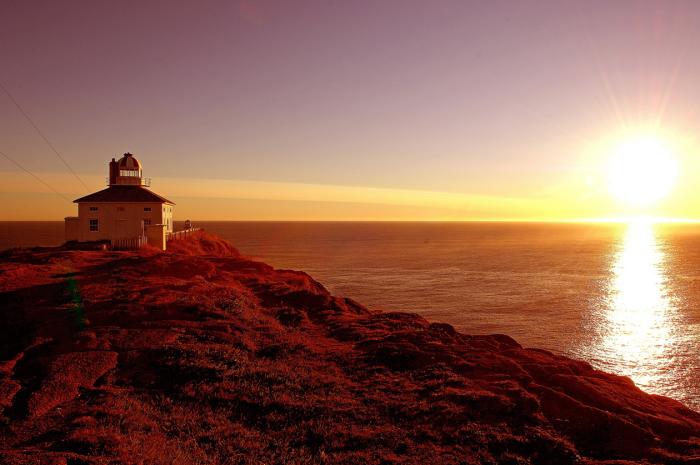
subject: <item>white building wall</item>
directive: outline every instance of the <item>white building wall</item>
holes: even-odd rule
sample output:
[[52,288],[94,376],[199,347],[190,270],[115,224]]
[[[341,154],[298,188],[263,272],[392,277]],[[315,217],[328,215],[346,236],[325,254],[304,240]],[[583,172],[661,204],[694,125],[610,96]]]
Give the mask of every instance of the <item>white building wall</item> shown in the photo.
[[[172,205],[160,203],[79,203],[78,210],[78,240],[82,242],[88,241],[107,240],[122,238],[135,238],[142,234],[142,221],[152,224],[162,224],[169,219],[170,228],[168,232],[172,232]],[[97,220],[97,231],[90,231],[90,220]]]
[[166,227],[166,233],[173,233],[173,206],[168,204],[162,204],[162,222]]

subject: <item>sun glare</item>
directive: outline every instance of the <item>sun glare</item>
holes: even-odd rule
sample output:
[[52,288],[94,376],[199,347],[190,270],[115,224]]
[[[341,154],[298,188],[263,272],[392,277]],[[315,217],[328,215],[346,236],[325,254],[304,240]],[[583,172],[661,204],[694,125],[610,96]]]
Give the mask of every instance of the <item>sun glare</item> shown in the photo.
[[608,175],[609,188],[613,196],[620,202],[629,206],[640,207],[647,207],[654,204],[669,194],[675,184],[678,173],[678,163],[668,146],[661,140],[652,136],[646,136],[625,140],[616,148],[611,157]]

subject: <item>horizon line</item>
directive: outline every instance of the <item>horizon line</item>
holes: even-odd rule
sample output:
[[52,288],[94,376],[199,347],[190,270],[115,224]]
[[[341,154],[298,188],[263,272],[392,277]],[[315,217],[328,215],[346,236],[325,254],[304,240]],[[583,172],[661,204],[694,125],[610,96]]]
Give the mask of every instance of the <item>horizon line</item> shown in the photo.
[[[669,217],[629,216],[624,217],[583,218],[563,219],[554,219],[532,218],[527,219],[517,218],[485,219],[417,219],[413,220],[395,219],[379,220],[375,219],[357,220],[350,219],[346,220],[300,219],[280,219],[190,219],[191,222],[202,222],[206,223],[221,222],[260,223],[540,223],[544,224],[548,223],[561,224],[601,223],[616,224],[642,222],[658,224],[691,224],[700,223],[700,219]],[[53,222],[62,223],[65,219],[4,220],[0,218],[0,223]],[[174,220],[174,222],[184,222],[184,220]]]

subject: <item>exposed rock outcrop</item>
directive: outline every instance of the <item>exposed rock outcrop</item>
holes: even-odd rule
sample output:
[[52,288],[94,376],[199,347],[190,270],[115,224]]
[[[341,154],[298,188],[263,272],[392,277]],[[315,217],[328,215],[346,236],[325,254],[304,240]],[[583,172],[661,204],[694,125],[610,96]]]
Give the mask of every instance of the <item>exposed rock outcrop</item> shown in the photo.
[[146,464],[272,464],[447,463],[451,464],[700,463],[700,415],[673,400],[643,393],[628,379],[594,370],[589,364],[522,347],[506,335],[470,336],[455,331],[449,324],[431,323],[414,314],[372,312],[352,300],[335,297],[305,273],[281,270],[241,257],[230,244],[203,233],[194,239],[173,244],[168,252],[111,252],[44,249],[5,252],[0,263],[0,463],[27,464],[141,463]]

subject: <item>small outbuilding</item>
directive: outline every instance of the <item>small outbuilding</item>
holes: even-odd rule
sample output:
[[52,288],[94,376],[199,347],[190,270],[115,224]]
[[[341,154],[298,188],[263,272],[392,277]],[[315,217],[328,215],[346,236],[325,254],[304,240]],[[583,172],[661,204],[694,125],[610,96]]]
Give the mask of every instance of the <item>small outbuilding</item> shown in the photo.
[[142,165],[131,153],[127,153],[118,161],[113,158],[109,165],[108,188],[74,200],[78,205],[78,217],[65,217],[66,240],[82,242],[101,241],[109,241],[112,247],[125,249],[138,248],[146,243],[165,250],[167,241],[167,236],[173,232],[173,202],[149,190],[151,180],[143,177]]

